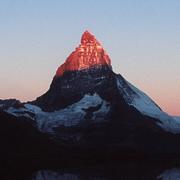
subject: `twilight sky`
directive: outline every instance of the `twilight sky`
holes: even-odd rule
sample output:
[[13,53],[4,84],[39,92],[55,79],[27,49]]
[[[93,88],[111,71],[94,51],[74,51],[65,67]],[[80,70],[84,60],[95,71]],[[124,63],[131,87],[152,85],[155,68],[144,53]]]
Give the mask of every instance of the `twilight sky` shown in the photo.
[[81,34],[87,29],[95,35],[97,39],[101,42],[111,58],[114,71],[121,74],[128,80],[147,94],[157,102],[164,111],[174,115],[180,115],[180,0],[83,0],[0,0],[0,95],[0,99],[11,98],[16,98],[23,101],[32,100],[43,93],[48,89],[57,68],[75,48],[79,44],[80,40]]

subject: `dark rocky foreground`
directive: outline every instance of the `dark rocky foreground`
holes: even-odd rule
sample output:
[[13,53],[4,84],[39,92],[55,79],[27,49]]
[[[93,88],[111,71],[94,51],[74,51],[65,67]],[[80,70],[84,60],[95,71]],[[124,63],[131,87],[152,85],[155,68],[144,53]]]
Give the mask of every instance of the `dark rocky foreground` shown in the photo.
[[[78,131],[84,132],[84,139],[78,143],[71,141],[63,141],[51,136],[44,134],[37,130],[36,125],[32,123],[32,121],[24,117],[18,118],[1,111],[0,114],[0,139],[1,145],[0,152],[0,156],[9,158],[14,157],[29,157],[42,159],[51,158],[57,158],[61,160],[66,160],[70,159],[88,161],[89,159],[94,160],[100,159],[101,160],[111,160],[119,158],[132,159],[147,158],[151,157],[156,158],[176,158],[180,157],[179,142],[179,135],[173,135],[160,129],[154,129],[153,124],[148,124],[148,127],[145,123],[149,123],[148,119],[143,121],[139,120],[135,123],[137,127],[128,126],[125,122],[112,120],[112,124],[105,124],[98,126],[91,126],[72,129],[72,128],[63,130],[66,131]],[[152,132],[151,125],[154,130]],[[122,122],[119,125],[118,122]]]
[[137,159],[139,160],[132,159],[128,160],[123,159],[109,160],[93,160],[85,161],[80,160],[76,161],[72,159],[68,161],[64,161],[57,158],[53,159],[49,158],[44,159],[34,158],[13,158],[9,159],[1,159],[0,164],[0,179],[6,180],[28,180],[35,179],[39,180],[50,179],[59,179],[64,180],[69,179],[73,180],[84,179],[96,179],[100,180],[113,179],[141,180],[156,179],[164,179],[159,177],[166,171],[172,172],[166,175],[165,174],[166,179],[171,179],[173,180],[177,178],[178,172],[180,175],[180,163],[177,159],[173,160],[161,159],[152,160]]
[[[36,126],[36,122],[24,117],[15,117],[3,111],[0,111],[0,140],[1,144],[0,153],[0,179],[6,180],[7,179],[16,179],[20,180],[33,179],[65,179],[69,178],[74,179],[138,179],[157,179],[165,170],[173,169],[170,177],[174,178],[173,172],[176,172],[180,166],[179,135],[175,135],[166,132],[156,125],[152,120],[147,117],[143,116],[135,110],[131,109],[129,113],[127,107],[124,110],[118,111],[114,116],[112,121],[103,124],[86,126],[71,128],[64,128],[64,132],[68,133],[83,132],[84,134],[83,141],[74,143],[73,141],[63,141],[56,137],[50,136],[39,131]],[[119,116],[118,112],[121,114],[121,120],[119,120]],[[63,127],[59,130],[62,131]]]

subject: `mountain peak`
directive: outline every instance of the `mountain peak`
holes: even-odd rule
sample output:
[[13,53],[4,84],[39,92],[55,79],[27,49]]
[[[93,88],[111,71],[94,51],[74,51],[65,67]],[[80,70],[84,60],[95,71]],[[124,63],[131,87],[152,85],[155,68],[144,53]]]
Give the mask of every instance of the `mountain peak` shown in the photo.
[[96,39],[94,35],[92,34],[87,30],[82,34],[81,41],[81,45],[83,45],[94,44],[92,43],[96,44],[100,45],[100,44]]
[[80,44],[69,56],[66,60],[64,64],[61,65],[58,69],[56,73],[56,76],[61,76],[67,71],[75,71],[85,69],[87,69],[93,66],[100,65],[108,65],[111,69],[111,61],[108,55],[93,34],[86,30],[82,35]]

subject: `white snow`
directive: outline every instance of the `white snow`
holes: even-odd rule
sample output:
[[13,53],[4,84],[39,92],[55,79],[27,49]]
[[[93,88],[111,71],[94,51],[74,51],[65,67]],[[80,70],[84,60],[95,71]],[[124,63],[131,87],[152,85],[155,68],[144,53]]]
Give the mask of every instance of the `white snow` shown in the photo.
[[167,170],[162,173],[162,174],[157,177],[157,179],[166,180],[180,180],[180,169],[178,169],[174,168],[174,169]]
[[33,105],[30,104],[26,104],[24,105],[26,109],[33,113],[38,113],[42,111],[40,107]]
[[25,117],[33,119],[28,113],[29,111],[30,113],[32,112],[25,108],[17,108],[19,109],[12,107],[9,108],[5,111],[8,112],[8,113],[13,115],[17,117],[25,116]]
[[124,100],[131,106],[135,107],[138,111],[145,115],[155,118],[161,121],[156,123],[160,126],[165,130],[174,133],[174,134],[179,133],[180,133],[180,121],[169,115],[165,112],[162,111],[155,103],[155,102],[144,93],[135,87],[131,84],[129,82],[125,81],[125,85],[124,82],[119,78],[117,78],[117,84],[120,92],[123,96]]
[[174,116],[174,119],[178,122],[180,122],[180,116]]
[[34,178],[33,176],[32,180],[79,180],[78,176],[76,174],[66,173],[62,173],[54,171],[46,170],[41,170],[34,174]]
[[109,111],[108,103],[102,100],[98,94],[93,94],[95,95],[86,95],[78,102],[71,105],[64,109],[58,111],[47,113],[49,112],[45,112],[37,113],[36,118],[37,121],[40,129],[43,131],[48,132],[53,132],[53,128],[58,127],[62,125],[63,126],[69,127],[77,125],[82,121],[85,120],[84,118],[86,114],[86,113],[84,110],[84,109],[88,109],[90,107],[95,107],[98,105],[102,104],[100,109],[94,115],[92,119],[93,120],[95,120],[94,116],[98,117],[99,116],[100,117],[103,112],[103,115],[107,114]]
[[16,109],[14,108],[10,108],[6,111],[16,116],[24,116],[29,117],[32,119],[27,112],[33,113],[35,115],[34,120],[36,120],[38,128],[42,131],[45,132],[53,133],[55,128],[60,126],[64,126],[69,127],[77,125],[81,122],[85,120],[86,111],[84,110],[91,107],[95,107],[100,106],[100,107],[101,108],[94,112],[92,118],[91,117],[92,122],[97,122],[102,121],[104,116],[109,112],[110,108],[108,102],[102,100],[100,96],[96,93],[92,95],[86,94],[80,101],[60,110],[52,112],[46,112],[42,111],[39,107],[29,104],[24,104],[25,108]]
[[35,172],[32,177],[32,180],[80,180],[84,179],[95,180],[105,180],[106,178],[100,176],[88,174],[86,172],[86,176],[83,172],[81,175],[81,172],[75,171],[69,172],[65,172],[62,170],[57,171],[47,170],[42,170]]

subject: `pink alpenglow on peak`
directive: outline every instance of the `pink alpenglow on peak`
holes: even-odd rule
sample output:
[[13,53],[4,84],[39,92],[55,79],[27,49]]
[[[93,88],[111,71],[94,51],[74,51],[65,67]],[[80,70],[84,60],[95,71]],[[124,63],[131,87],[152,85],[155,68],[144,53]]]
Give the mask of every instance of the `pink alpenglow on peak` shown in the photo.
[[96,65],[107,65],[111,67],[111,61],[108,55],[105,51],[101,45],[96,39],[94,35],[87,31],[85,31],[82,36],[81,39],[81,43],[69,56],[66,60],[64,64],[61,65],[58,69],[56,73],[56,76],[61,76],[67,71],[75,71],[89,68]]

